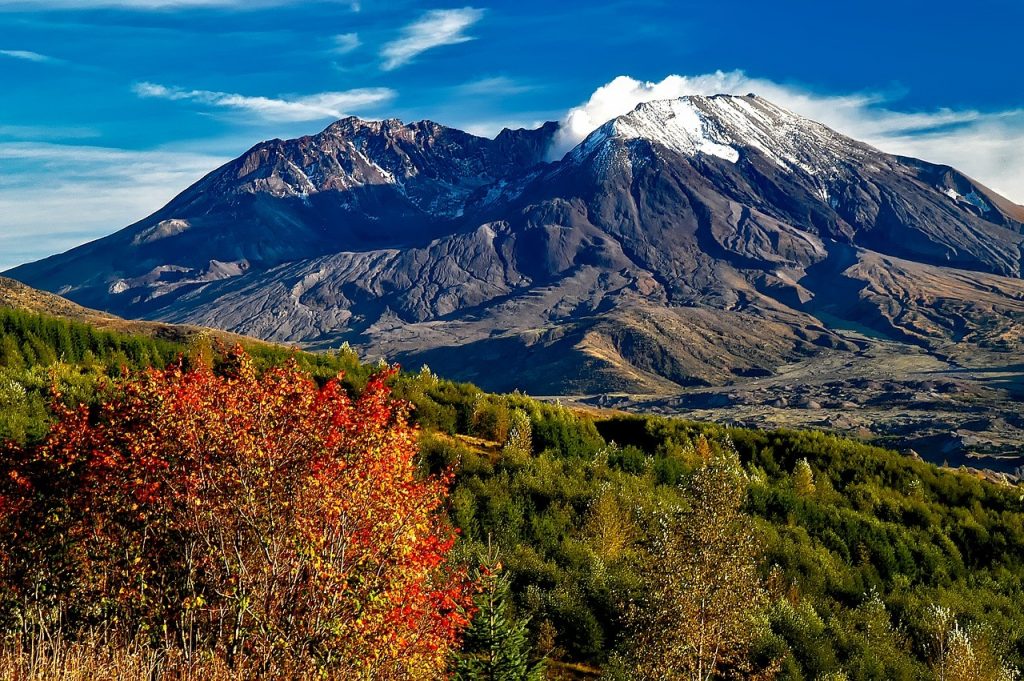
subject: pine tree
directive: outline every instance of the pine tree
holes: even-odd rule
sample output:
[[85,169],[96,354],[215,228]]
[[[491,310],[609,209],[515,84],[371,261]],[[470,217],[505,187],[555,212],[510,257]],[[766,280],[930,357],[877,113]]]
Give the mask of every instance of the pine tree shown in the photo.
[[17,343],[12,335],[4,335],[0,344],[0,366],[18,370],[25,368],[25,362]]
[[28,366],[35,366],[39,361],[35,351],[29,341],[25,340],[22,344],[20,353],[23,358],[24,363]]
[[510,601],[510,582],[506,574],[500,572],[501,566],[495,557],[487,561],[481,575],[483,588],[475,600],[478,611],[466,636],[465,651],[458,660],[454,678],[458,681],[540,681],[545,678],[546,659],[531,664],[528,631],[529,620],[515,618]]

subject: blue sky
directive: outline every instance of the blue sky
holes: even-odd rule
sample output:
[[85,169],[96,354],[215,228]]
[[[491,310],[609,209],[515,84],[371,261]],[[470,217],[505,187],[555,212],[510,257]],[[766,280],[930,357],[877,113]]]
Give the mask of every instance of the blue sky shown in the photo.
[[372,118],[431,119],[485,135],[549,120],[570,121],[561,144],[568,147],[591,128],[646,98],[721,91],[754,92],[887,150],[952,164],[1024,204],[1024,52],[1020,38],[1024,6],[1019,0],[984,0],[973,3],[891,1],[661,2],[508,1],[443,4],[410,0],[307,2],[267,0],[0,0],[0,269],[53,253],[115,230],[150,213],[205,172],[261,140],[317,132],[343,113]]

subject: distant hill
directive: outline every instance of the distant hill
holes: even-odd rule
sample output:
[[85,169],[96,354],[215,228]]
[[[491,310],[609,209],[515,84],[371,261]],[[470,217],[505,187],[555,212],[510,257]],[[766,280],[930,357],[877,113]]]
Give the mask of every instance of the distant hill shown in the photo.
[[243,342],[247,344],[266,344],[259,340],[220,330],[191,325],[182,325],[147,321],[127,320],[108,313],[86,308],[60,296],[36,289],[9,278],[0,276],[0,306],[83,323],[98,329],[129,334],[135,334],[177,342],[186,342],[197,336],[207,336],[228,345]]

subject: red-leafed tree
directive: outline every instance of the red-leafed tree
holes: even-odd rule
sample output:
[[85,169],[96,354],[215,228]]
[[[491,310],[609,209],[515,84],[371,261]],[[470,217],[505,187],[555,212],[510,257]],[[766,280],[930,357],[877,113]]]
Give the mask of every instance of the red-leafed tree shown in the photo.
[[[28,471],[8,470],[1,507],[0,532],[7,532],[57,508],[66,519],[62,563],[75,565],[73,607],[109,621],[136,623],[143,634],[191,652],[216,651],[233,664],[255,669],[300,671],[312,663],[344,678],[432,678],[441,674],[468,621],[472,590],[464,571],[447,561],[455,536],[440,512],[450,481],[445,477],[425,479],[417,475],[415,430],[407,422],[407,407],[390,396],[386,371],[373,377],[358,398],[351,398],[337,380],[320,387],[293,364],[258,374],[247,355],[237,349],[224,369],[170,367],[123,379],[98,409],[63,410],[45,443],[8,459]],[[34,510],[45,499],[46,513]]]

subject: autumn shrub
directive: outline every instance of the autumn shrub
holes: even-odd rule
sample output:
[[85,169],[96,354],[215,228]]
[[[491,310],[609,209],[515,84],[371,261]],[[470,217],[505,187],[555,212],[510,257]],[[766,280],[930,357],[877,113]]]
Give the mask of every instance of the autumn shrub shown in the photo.
[[472,431],[474,435],[497,442],[502,443],[507,439],[511,421],[511,412],[506,401],[500,397],[485,397],[481,396],[475,405],[472,420]]
[[760,544],[752,518],[741,511],[749,480],[734,450],[729,447],[712,448],[703,437],[696,442],[695,451],[705,463],[693,473],[685,489],[686,506],[665,509],[652,540],[649,574],[650,584],[645,597],[628,608],[627,619],[634,631],[631,678],[705,681],[715,678],[773,679],[774,660],[761,670],[755,666],[752,650],[759,636],[758,619],[765,602],[765,593],[758,571]]
[[217,372],[203,365],[151,370],[120,380],[98,406],[70,409],[55,401],[56,423],[40,446],[6,446],[0,489],[0,540],[3,611],[11,627],[31,613],[58,613],[67,623],[119,623],[127,633],[191,655],[214,651],[230,666],[264,670],[306,666],[346,678],[431,678],[440,674],[471,613],[471,587],[464,571],[447,559],[455,538],[441,511],[450,479],[445,475],[423,478],[417,474],[416,430],[408,425],[406,404],[393,399],[386,384],[390,370],[373,375],[357,398],[351,398],[337,379],[320,386],[293,362],[258,374],[249,356],[239,350]]

